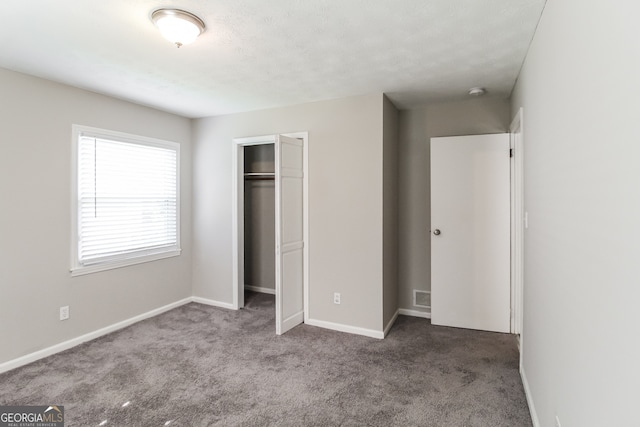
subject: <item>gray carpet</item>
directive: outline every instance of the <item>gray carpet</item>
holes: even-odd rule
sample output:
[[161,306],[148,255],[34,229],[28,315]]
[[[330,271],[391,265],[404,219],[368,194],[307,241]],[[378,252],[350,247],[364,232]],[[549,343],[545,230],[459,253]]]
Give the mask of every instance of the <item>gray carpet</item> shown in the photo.
[[247,305],[244,310],[233,311],[192,303],[56,355],[0,375],[0,405],[65,405],[66,426],[107,426],[267,426],[532,426],[518,370],[518,354],[514,337],[508,335],[432,326],[427,319],[400,316],[384,341],[302,325],[279,337],[275,335],[273,295],[247,293]]

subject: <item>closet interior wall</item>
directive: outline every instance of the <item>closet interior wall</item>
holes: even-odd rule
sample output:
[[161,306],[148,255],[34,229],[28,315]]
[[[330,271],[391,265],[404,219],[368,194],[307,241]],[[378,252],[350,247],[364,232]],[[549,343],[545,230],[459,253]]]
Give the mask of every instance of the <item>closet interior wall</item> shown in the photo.
[[245,288],[249,290],[271,293],[275,293],[275,183],[273,173],[275,169],[274,162],[274,144],[264,144],[244,147],[244,171],[245,175],[244,184],[244,224]]

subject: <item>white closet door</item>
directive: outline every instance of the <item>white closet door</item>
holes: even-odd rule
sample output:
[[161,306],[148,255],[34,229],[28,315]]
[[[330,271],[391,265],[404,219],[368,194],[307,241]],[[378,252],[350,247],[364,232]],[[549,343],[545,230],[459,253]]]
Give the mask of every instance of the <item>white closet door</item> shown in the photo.
[[304,321],[303,286],[304,239],[303,226],[303,141],[281,135],[275,141],[276,229],[276,332],[279,336]]
[[431,138],[431,268],[432,324],[501,332],[510,332],[510,187],[509,164],[509,134],[487,135],[439,138]]

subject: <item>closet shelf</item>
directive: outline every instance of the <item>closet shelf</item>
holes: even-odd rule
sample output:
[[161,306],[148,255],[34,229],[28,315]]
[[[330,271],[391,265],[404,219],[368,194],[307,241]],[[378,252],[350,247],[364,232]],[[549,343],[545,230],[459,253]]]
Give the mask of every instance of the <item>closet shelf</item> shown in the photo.
[[244,178],[248,180],[271,180],[275,179],[275,173],[273,172],[251,172],[247,173],[244,173]]

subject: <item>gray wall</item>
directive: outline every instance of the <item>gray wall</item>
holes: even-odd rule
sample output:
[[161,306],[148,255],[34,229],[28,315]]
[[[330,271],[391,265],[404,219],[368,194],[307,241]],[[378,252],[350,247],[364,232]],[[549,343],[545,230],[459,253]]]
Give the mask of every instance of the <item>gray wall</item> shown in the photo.
[[[4,362],[96,330],[190,296],[191,292],[191,176],[190,121],[184,118],[44,80],[0,69],[0,144],[2,151],[0,158],[0,285],[0,363]],[[70,274],[71,232],[70,214],[71,204],[71,127],[74,123],[174,141],[181,144],[181,256],[72,278]],[[59,321],[59,306],[70,305],[70,320]]]
[[524,107],[524,133],[525,209],[529,215],[529,228],[525,230],[523,370],[540,426],[551,427],[557,414],[563,426],[638,426],[638,386],[640,379],[637,311],[640,298],[640,133],[638,129],[638,98],[640,94],[640,27],[637,22],[640,3],[626,1],[592,2],[566,0],[548,1],[513,95],[513,113]]
[[[313,319],[378,331],[382,330],[382,298],[383,160],[382,134],[383,94],[371,95],[195,120],[193,128],[194,196],[193,212],[194,228],[199,231],[194,235],[193,254],[193,295],[222,302],[232,303],[231,158],[232,138],[302,131],[309,131],[309,200],[310,300],[309,315]],[[342,293],[342,305],[333,304],[333,292]]]
[[398,154],[399,150],[398,141],[398,121],[399,115],[398,111],[385,95],[383,109],[383,234],[383,317],[383,329],[391,321],[398,308]]
[[[275,290],[275,180],[255,180],[245,179],[245,284]],[[245,172],[274,172],[274,144],[262,144],[264,145],[248,146],[244,148]]]
[[456,102],[432,104],[419,109],[400,111],[399,124],[399,269],[399,308],[420,311],[426,311],[413,306],[413,289],[429,291],[430,287],[430,159],[430,137],[500,133],[508,131],[510,120],[509,101],[504,99],[484,97]]

